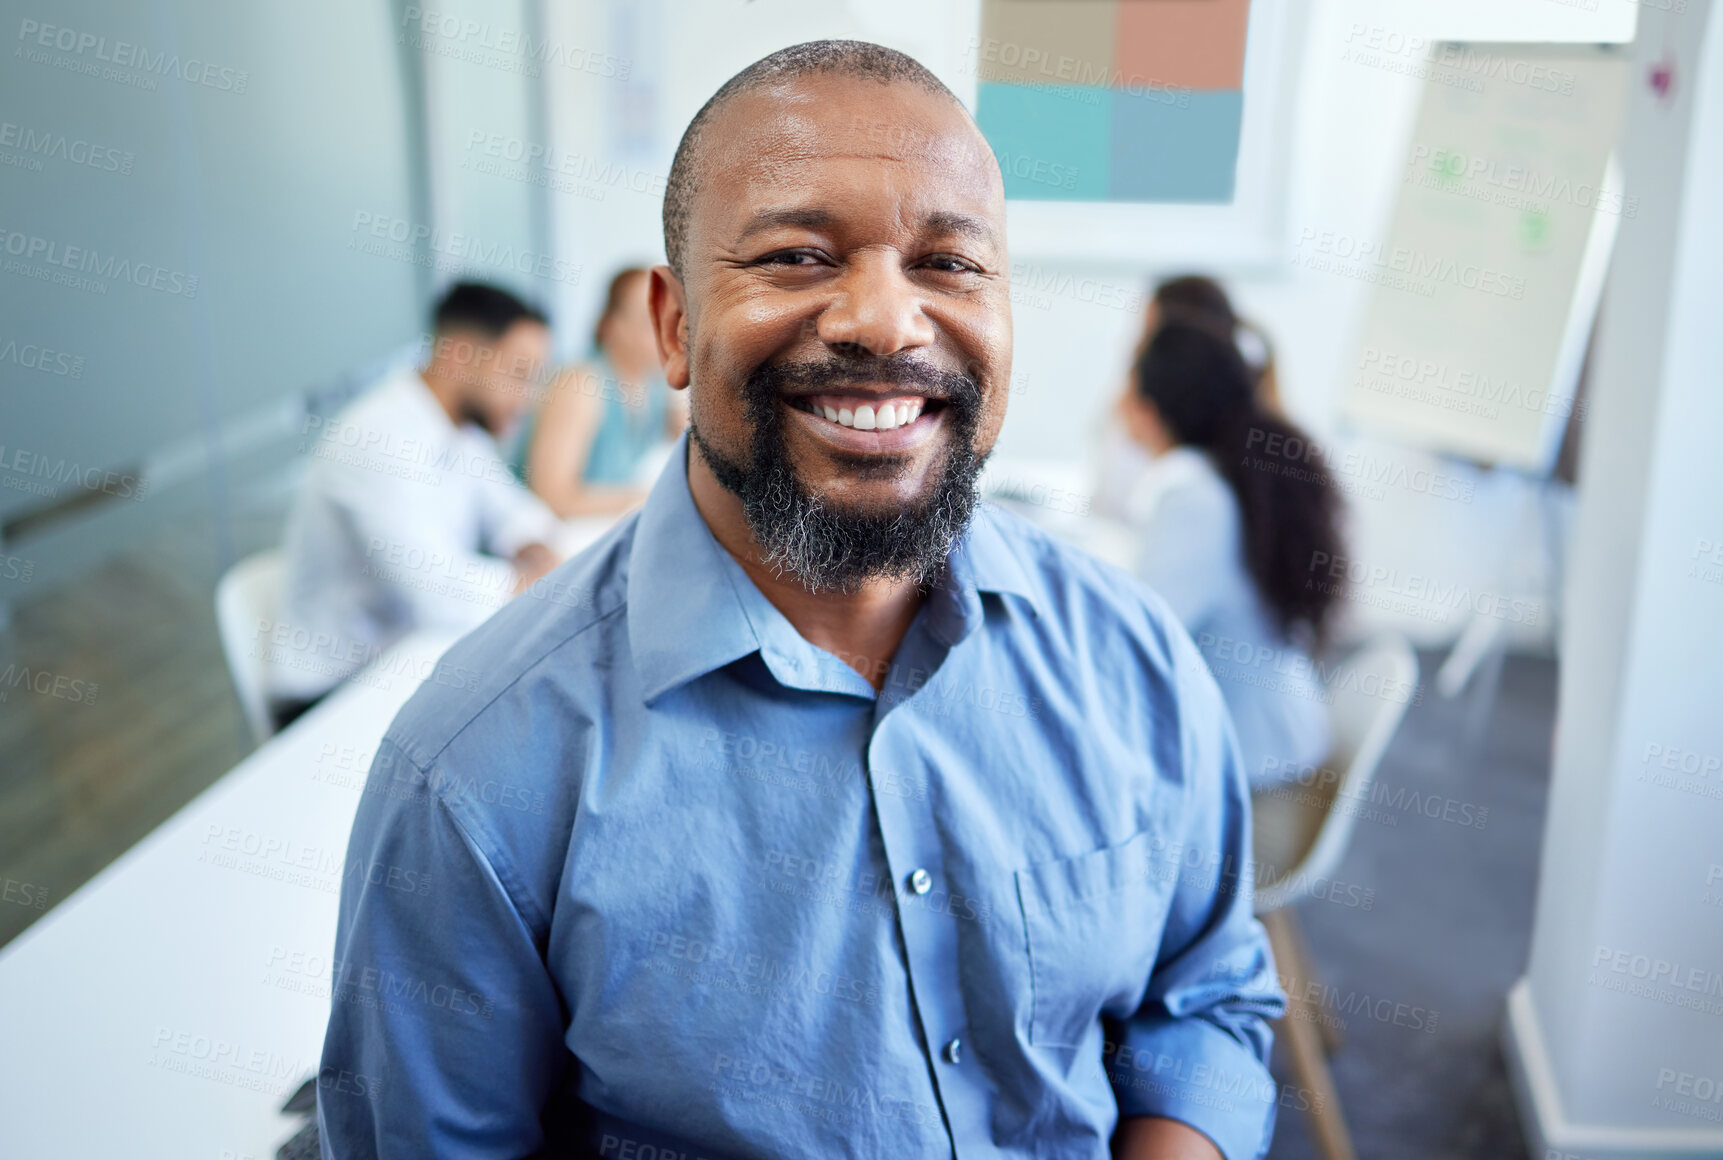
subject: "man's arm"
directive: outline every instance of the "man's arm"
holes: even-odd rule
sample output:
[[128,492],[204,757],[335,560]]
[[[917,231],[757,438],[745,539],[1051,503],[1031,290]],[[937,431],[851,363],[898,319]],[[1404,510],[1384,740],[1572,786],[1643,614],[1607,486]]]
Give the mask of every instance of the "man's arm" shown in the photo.
[[1121,1120],[1113,1142],[1113,1154],[1120,1160],[1223,1160],[1221,1153],[1206,1135],[1178,1121],[1164,1118],[1139,1116]]
[[535,541],[524,545],[513,554],[512,562],[516,573],[514,592],[517,595],[528,590],[537,581],[561,563],[561,557],[547,545]]
[[[1213,1148],[1227,1160],[1254,1160],[1267,1150],[1279,1091],[1267,1067],[1272,1034],[1267,1022],[1285,1010],[1265,932],[1252,915],[1249,798],[1233,735],[1218,689],[1187,636],[1171,632],[1180,725],[1183,793],[1179,824],[1169,830],[1167,847],[1155,852],[1151,870],[1170,884],[1168,919],[1144,1000],[1132,1017],[1107,1026],[1106,1066],[1122,1117],[1116,1137],[1121,1156],[1211,1157]],[[1180,1122],[1186,1133],[1158,1125],[1153,1118]]]
[[539,496],[516,480],[502,461],[493,457],[488,460],[488,469],[477,483],[477,494],[480,502],[482,527],[480,547],[500,557],[513,557],[526,545],[533,543],[547,544],[553,540],[560,525],[557,514]]
[[331,481],[330,494],[361,558],[360,568],[372,582],[388,587],[394,599],[410,611],[411,622],[417,628],[445,628],[464,632],[476,626],[514,596],[519,574],[509,559],[482,554],[472,538],[478,530],[449,510],[453,502],[438,485],[420,480],[394,478],[358,467],[344,467]]
[[529,906],[524,911],[502,884],[516,875],[476,843],[459,787],[468,775],[420,770],[387,740],[379,748],[355,822],[344,873],[331,984],[331,1011],[319,1074],[318,1112],[325,1158],[515,1158],[533,1153],[542,1143],[541,1112],[566,1062],[563,1006],[540,952],[546,920]]

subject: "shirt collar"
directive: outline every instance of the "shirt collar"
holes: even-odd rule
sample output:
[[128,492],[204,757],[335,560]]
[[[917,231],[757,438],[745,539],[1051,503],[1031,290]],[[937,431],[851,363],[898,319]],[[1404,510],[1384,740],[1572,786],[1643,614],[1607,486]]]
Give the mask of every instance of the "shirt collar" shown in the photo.
[[[627,587],[629,640],[645,701],[756,652],[777,680],[787,686],[873,697],[873,689],[857,672],[831,654],[809,644],[761,592],[729,552],[716,540],[693,502],[687,479],[688,436],[683,434],[640,513],[630,554]],[[1008,593],[1023,598],[1038,615],[1043,598],[1032,585],[995,509],[982,504],[924,610],[930,629],[948,645],[954,645],[982,623],[981,593]]]
[[439,437],[472,439],[476,437],[486,446],[494,449],[498,441],[484,428],[472,420],[457,423],[451,418],[424,378],[423,369],[404,368],[398,373],[396,384],[401,396],[407,403]]
[[428,425],[441,433],[455,434],[461,429],[450,417],[425,380],[420,369],[402,368],[395,376],[395,386],[400,396]]
[[1038,617],[1046,611],[1045,593],[1032,582],[1024,563],[1024,555],[1030,548],[1022,533],[1008,527],[1008,522],[1018,519],[983,501],[979,505],[963,540],[954,556],[966,562],[975,589],[985,593],[1010,594],[1021,598]]

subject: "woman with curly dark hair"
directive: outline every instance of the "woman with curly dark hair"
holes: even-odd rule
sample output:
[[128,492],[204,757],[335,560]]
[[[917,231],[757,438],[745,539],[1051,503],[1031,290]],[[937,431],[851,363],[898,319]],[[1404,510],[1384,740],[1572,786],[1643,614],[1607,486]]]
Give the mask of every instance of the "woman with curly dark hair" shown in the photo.
[[1231,710],[1247,772],[1257,785],[1323,760],[1329,740],[1322,685],[1311,658],[1326,644],[1336,591],[1312,562],[1342,558],[1339,491],[1320,457],[1306,452],[1311,442],[1292,424],[1260,405],[1254,374],[1233,342],[1205,326],[1173,317],[1162,323],[1140,354],[1118,412],[1128,433],[1154,460],[1120,503],[1123,517],[1140,535],[1137,574],[1166,599],[1202,650]]

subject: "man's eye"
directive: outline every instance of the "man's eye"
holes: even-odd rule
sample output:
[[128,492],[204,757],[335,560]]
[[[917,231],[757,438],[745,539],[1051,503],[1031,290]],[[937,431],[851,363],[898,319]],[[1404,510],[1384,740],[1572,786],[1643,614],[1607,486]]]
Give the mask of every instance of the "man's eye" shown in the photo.
[[950,255],[935,255],[925,261],[924,265],[929,268],[948,273],[969,273],[978,272],[974,265],[963,259]]
[[757,264],[766,265],[801,266],[814,264],[818,261],[817,256],[807,251],[786,251],[769,254],[757,260]]

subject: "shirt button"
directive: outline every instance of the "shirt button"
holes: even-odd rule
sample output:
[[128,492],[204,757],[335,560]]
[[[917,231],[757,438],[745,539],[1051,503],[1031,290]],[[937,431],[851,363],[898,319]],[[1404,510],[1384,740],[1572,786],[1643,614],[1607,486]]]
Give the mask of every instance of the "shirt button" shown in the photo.
[[959,1064],[961,1057],[961,1039],[953,1038],[944,1046],[943,1053],[945,1060],[952,1064]]
[[910,886],[917,895],[926,895],[931,887],[931,877],[925,869],[916,869],[910,876]]

